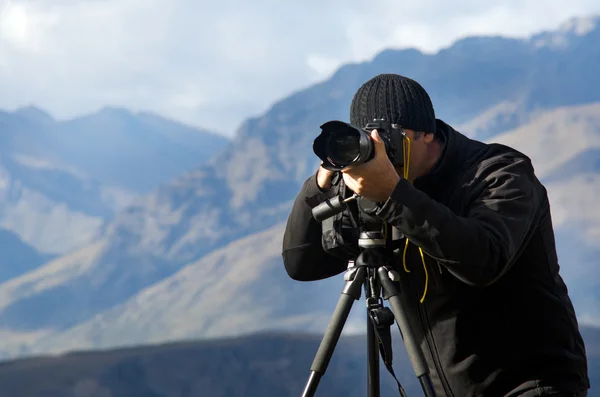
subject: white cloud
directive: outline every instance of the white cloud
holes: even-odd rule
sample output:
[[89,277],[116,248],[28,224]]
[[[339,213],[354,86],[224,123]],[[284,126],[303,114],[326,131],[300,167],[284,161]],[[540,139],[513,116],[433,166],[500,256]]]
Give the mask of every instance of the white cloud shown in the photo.
[[570,17],[600,12],[600,4],[594,0],[566,1],[548,0],[542,14],[538,0],[509,0],[496,5],[470,0],[451,2],[440,0],[424,0],[417,2],[338,0],[291,2],[226,0],[217,2],[182,0],[12,0],[0,23],[0,108],[10,109],[33,103],[46,109],[61,119],[92,111],[107,104],[150,110],[198,125],[218,129],[229,134],[247,117],[262,112],[276,100],[327,76],[343,62],[367,60],[384,48],[414,46],[428,52],[434,51],[467,34],[502,34],[520,37],[542,29],[553,29]]
[[10,0],[0,0],[0,21],[8,11],[8,10],[10,6]]

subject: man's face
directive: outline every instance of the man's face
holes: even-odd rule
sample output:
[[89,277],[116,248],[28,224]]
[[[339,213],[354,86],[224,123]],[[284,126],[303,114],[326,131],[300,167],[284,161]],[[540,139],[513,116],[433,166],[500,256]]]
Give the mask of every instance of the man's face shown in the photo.
[[[430,157],[431,153],[430,146],[434,140],[434,134],[430,133],[416,132],[409,129],[403,129],[410,142],[409,153],[410,151],[408,180],[412,182],[417,178],[423,175],[427,172],[430,161]],[[396,167],[396,170],[402,178],[404,176],[404,167]]]

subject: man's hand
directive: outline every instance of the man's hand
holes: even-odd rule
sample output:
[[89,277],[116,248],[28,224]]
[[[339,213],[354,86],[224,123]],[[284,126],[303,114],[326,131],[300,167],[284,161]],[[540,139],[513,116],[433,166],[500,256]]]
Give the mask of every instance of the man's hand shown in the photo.
[[324,168],[322,166],[318,169],[317,176],[317,183],[320,189],[325,190],[325,191],[330,189],[331,187],[332,178],[335,172]]
[[371,135],[375,145],[375,155],[373,159],[365,163],[357,164],[345,168],[342,172],[346,186],[359,195],[369,200],[377,202],[383,202],[388,199],[398,183],[400,178],[393,165],[387,155],[384,144],[376,130],[372,130]]

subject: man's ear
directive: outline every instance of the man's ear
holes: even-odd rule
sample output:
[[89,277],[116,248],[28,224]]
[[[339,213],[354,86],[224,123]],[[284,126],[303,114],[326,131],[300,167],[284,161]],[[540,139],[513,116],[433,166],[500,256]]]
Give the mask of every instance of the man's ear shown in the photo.
[[433,133],[423,133],[423,138],[425,143],[428,144],[432,143],[435,139],[435,134]]

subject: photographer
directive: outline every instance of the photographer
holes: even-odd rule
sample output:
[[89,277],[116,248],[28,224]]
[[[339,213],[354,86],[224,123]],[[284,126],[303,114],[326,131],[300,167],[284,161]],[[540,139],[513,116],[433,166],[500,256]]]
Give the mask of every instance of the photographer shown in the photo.
[[375,147],[375,158],[335,173],[321,166],[303,185],[289,217],[283,241],[283,262],[290,277],[301,282],[322,279],[342,273],[358,252],[354,242],[356,226],[351,207],[333,221],[333,231],[314,219],[310,208],[336,195],[348,197],[355,193],[377,204],[375,215],[401,233],[402,244],[393,258],[408,313],[428,364],[437,395],[459,397],[486,396],[586,396],[589,385],[585,349],[573,307],[559,270],[548,198],[544,187],[535,175],[530,159],[512,148],[497,144],[486,144],[466,137],[435,116],[429,96],[418,82],[402,76],[384,73],[367,81],[356,93],[351,104],[350,123],[360,128],[376,118],[384,118],[401,126],[410,145],[403,166],[394,166],[388,157],[384,143],[376,130],[369,132]]

